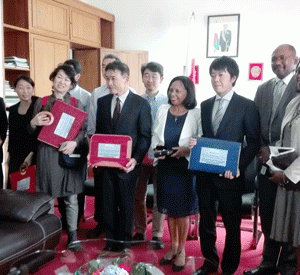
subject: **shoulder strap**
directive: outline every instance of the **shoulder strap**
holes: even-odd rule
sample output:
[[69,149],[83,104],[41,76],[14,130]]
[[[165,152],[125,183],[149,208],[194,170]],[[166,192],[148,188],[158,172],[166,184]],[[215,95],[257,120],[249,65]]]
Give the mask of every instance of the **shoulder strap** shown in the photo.
[[71,104],[73,107],[77,107],[77,103],[76,98],[72,97],[71,97],[70,96]]
[[[46,96],[42,98],[41,104],[44,108],[45,107],[48,101],[49,96]],[[71,100],[71,104],[73,107],[77,107],[77,103],[76,98],[72,97],[69,99]]]
[[42,98],[41,105],[43,107],[45,107],[48,101],[48,97],[50,96],[46,96]]

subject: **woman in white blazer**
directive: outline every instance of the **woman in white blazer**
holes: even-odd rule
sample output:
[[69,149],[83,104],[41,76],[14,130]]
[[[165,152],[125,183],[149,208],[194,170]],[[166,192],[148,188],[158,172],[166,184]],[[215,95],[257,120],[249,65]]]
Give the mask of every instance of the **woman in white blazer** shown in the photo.
[[171,155],[158,157],[157,166],[157,199],[158,209],[160,212],[168,215],[168,223],[171,240],[171,249],[160,261],[161,266],[173,263],[173,271],[180,271],[184,269],[185,265],[185,246],[189,225],[189,215],[197,214],[197,199],[195,189],[193,182],[193,174],[188,169],[188,162],[190,151],[189,146],[189,142],[192,137],[201,135],[200,110],[195,108],[197,103],[195,97],[195,87],[192,81],[188,77],[182,76],[178,76],[173,79],[169,85],[168,92],[169,105],[162,105],[157,112],[151,146],[156,149],[156,153],[161,153],[163,148],[172,152]]
[[[282,122],[281,131],[281,140],[275,145],[285,147],[290,147],[294,148],[298,156],[295,160],[294,160],[282,171],[271,171],[271,176],[270,180],[277,184],[278,184],[277,193],[273,217],[272,228],[270,237],[279,242],[288,243],[298,248],[298,269],[300,265],[299,259],[300,261],[300,93],[299,95],[292,100],[287,106],[285,111],[285,115]],[[300,92],[300,67],[297,70],[296,78],[299,92]]]

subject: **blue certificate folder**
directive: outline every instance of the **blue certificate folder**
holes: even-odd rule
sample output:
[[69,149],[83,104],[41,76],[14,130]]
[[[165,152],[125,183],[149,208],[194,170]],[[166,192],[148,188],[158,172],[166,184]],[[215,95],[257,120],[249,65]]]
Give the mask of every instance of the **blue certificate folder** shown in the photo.
[[200,137],[202,138],[197,138],[197,142],[196,146],[192,149],[190,159],[189,168],[190,170],[222,174],[226,171],[231,171],[233,176],[235,176],[237,172],[239,164],[240,153],[241,149],[241,143],[235,142],[216,139],[206,138]]

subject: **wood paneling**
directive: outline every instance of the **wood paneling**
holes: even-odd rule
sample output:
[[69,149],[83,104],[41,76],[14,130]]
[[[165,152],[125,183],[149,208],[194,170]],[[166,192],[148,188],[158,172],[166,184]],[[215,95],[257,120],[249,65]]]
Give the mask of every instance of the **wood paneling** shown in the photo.
[[37,96],[42,96],[49,95],[51,92],[52,83],[49,79],[51,72],[56,68],[58,64],[63,62],[68,59],[69,55],[69,43],[64,41],[49,38],[32,34],[34,35],[30,35],[31,51],[31,58],[34,63],[34,68],[31,68],[31,76],[35,82],[35,92]]
[[31,6],[32,15],[31,18],[32,21],[30,25],[30,30],[47,36],[69,40],[69,7],[53,1],[49,0],[31,0],[32,5]]
[[72,42],[89,46],[100,47],[100,38],[101,40],[100,31],[100,19],[96,16],[87,13],[77,9],[71,8],[70,13],[71,11],[70,38]]

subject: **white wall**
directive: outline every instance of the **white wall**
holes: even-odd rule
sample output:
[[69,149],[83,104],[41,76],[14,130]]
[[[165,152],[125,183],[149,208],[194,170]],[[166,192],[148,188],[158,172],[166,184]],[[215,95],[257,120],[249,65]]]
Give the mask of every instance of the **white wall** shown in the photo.
[[206,57],[207,21],[207,15],[232,14],[237,13],[241,14],[240,29],[239,55],[236,59],[240,68],[240,75],[235,90],[240,94],[253,99],[258,85],[262,83],[262,81],[248,81],[248,69],[249,63],[264,62],[263,82],[273,76],[270,63],[272,51],[280,44],[287,43],[294,45],[300,54],[300,40],[298,36],[298,31],[294,30],[298,26],[300,5],[300,0],[167,0],[81,0],[115,15],[115,48],[121,50],[145,50],[149,52],[149,61],[158,61],[165,67],[165,80],[162,88],[165,92],[171,79],[176,76],[182,74],[186,59],[188,28],[192,12],[195,12],[197,33],[197,48],[196,63],[199,67],[200,74],[199,79],[200,83],[197,87],[197,97],[199,102],[214,94],[210,84],[210,78],[208,72],[209,66],[213,59]]

